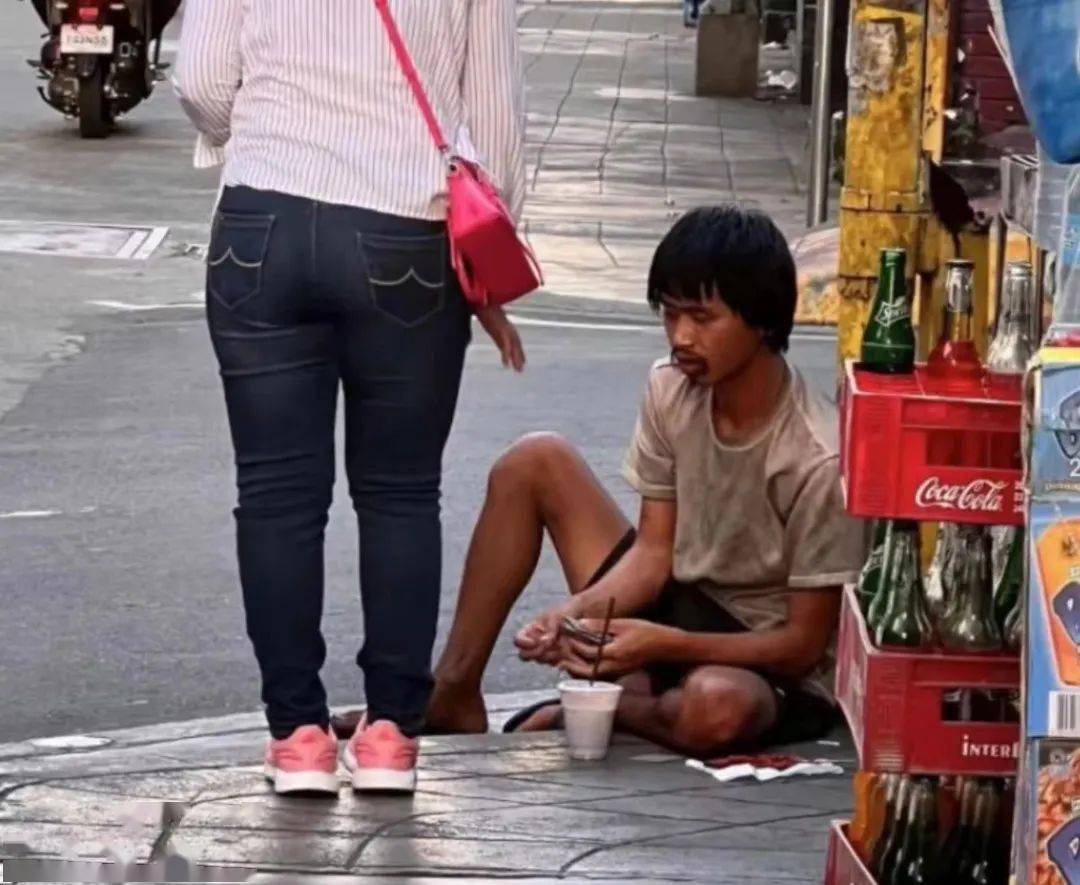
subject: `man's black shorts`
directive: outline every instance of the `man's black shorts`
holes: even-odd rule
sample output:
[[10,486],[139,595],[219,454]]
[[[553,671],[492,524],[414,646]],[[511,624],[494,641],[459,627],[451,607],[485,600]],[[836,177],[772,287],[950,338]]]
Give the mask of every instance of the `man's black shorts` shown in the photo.
[[[835,705],[823,697],[806,690],[794,681],[756,671],[770,685],[776,699],[778,710],[777,720],[769,729],[752,742],[755,748],[815,740],[828,734],[840,721],[840,713]],[[647,620],[692,632],[730,633],[748,631],[747,627],[697,587],[670,581],[655,604],[640,616]],[[648,668],[654,693],[658,694],[679,686],[695,665],[671,664],[656,664]],[[611,570],[632,545],[636,537],[636,531],[631,529],[619,542],[602,564],[587,586],[592,586]]]

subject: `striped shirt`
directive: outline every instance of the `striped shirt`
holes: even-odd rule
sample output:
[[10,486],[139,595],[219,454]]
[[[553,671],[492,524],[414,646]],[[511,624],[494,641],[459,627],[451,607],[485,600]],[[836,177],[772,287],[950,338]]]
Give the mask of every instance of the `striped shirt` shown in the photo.
[[[446,217],[446,170],[396,59],[373,0],[186,0],[174,84],[183,108],[199,131],[194,163],[201,169],[223,163],[222,184],[247,186],[413,218],[436,220]],[[457,154],[481,162],[502,192],[515,219],[519,219],[525,191],[523,86],[514,0],[392,0],[391,7],[442,127]]]

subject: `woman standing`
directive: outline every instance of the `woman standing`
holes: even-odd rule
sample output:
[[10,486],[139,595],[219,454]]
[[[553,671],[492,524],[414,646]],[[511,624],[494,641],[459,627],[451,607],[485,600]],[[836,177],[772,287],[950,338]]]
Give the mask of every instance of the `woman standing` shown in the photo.
[[[187,0],[175,84],[183,106],[199,131],[195,165],[224,164],[222,193],[213,222],[208,258],[207,318],[223,381],[237,468],[237,544],[247,626],[259,665],[270,732],[265,768],[277,791],[337,791],[336,750],[320,673],[326,652],[320,628],[323,595],[323,541],[335,472],[334,429],[339,386],[345,391],[345,464],[361,540],[360,572],[366,638],[357,660],[364,673],[369,717],[346,747],[345,760],[356,789],[414,789],[419,734],[431,684],[430,668],[441,576],[440,486],[442,453],[451,426],[469,332],[470,313],[448,260],[445,171],[371,0]],[[517,217],[524,195],[522,88],[514,0],[392,0],[392,10],[446,132],[457,133],[457,152],[483,161]],[[478,316],[508,364],[519,370],[525,362],[519,337],[500,309]]]

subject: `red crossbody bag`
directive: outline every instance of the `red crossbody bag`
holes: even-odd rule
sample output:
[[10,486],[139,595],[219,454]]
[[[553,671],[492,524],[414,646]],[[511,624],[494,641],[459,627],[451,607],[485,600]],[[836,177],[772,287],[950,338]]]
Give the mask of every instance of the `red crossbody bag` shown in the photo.
[[518,238],[513,220],[499,192],[479,166],[454,154],[444,136],[386,0],[374,0],[403,73],[410,86],[436,147],[446,160],[448,171],[448,195],[447,227],[452,263],[467,300],[476,308],[504,304],[537,289],[543,282],[541,270],[533,252]]

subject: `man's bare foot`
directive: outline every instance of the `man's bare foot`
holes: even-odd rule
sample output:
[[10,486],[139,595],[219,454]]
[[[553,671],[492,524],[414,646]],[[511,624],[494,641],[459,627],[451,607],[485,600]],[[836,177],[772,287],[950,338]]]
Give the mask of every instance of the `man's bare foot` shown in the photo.
[[427,710],[425,734],[479,734],[486,733],[488,729],[488,716],[482,693],[476,689],[463,690],[437,680]]

